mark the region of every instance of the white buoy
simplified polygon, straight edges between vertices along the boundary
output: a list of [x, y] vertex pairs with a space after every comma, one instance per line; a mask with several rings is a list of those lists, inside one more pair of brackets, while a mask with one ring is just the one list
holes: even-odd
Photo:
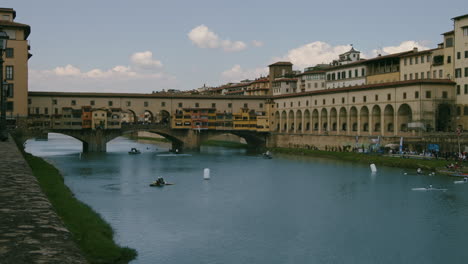
[[374, 173], [377, 172], [377, 169], [375, 164], [370, 164], [371, 173], [372, 172]]
[[205, 180], [209, 180], [210, 178], [210, 170], [209, 168], [205, 168], [204, 171], [204, 176], [203, 176]]

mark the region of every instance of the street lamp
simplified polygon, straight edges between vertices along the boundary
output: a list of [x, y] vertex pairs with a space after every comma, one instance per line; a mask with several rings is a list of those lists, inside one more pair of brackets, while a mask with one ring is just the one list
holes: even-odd
[[0, 141], [4, 141], [8, 139], [8, 135], [6, 129], [6, 95], [5, 86], [3, 80], [3, 55], [4, 51], [6, 48], [9, 37], [4, 31], [0, 29], [0, 87], [0, 100], [1, 106], [0, 127]]

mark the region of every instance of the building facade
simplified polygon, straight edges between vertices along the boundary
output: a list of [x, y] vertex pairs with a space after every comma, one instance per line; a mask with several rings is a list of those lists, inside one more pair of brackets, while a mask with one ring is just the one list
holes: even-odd
[[15, 21], [16, 15], [16, 10], [9, 8], [0, 8], [0, 29], [7, 33], [9, 37], [6, 50], [4, 53], [3, 79], [7, 84], [7, 118], [12, 119], [18, 117], [26, 117], [28, 113], [27, 110], [28, 88], [28, 59], [32, 56], [29, 52], [30, 47], [28, 42], [28, 38], [31, 30], [29, 25], [19, 23]]

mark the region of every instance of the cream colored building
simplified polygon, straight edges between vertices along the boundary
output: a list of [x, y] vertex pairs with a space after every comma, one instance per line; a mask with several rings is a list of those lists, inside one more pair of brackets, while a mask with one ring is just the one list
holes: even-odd
[[9, 8], [0, 8], [0, 29], [7, 33], [8, 37], [6, 53], [4, 51], [4, 66], [3, 70], [4, 74], [4, 81], [8, 82], [7, 101], [7, 118], [26, 117], [28, 113], [27, 111], [28, 89], [28, 59], [32, 56], [29, 52], [30, 47], [27, 39], [31, 30], [29, 25], [19, 23], [15, 21], [16, 15], [16, 10]]
[[455, 80], [457, 84], [457, 91], [459, 91], [456, 96], [457, 112], [457, 119], [459, 126], [466, 130], [468, 129], [468, 14], [466, 15], [460, 16], [453, 18], [454, 24], [454, 59], [453, 57], [454, 70], [458, 74], [454, 74]]

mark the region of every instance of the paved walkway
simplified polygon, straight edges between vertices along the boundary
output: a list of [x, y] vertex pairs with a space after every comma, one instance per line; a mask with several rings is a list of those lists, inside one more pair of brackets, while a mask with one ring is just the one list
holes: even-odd
[[53, 209], [50, 203], [41, 190], [35, 177], [11, 138], [8, 142], [0, 142], [0, 264], [12, 263], [17, 264], [28, 263], [87, 263], [80, 251], [72, 240], [71, 235]]

